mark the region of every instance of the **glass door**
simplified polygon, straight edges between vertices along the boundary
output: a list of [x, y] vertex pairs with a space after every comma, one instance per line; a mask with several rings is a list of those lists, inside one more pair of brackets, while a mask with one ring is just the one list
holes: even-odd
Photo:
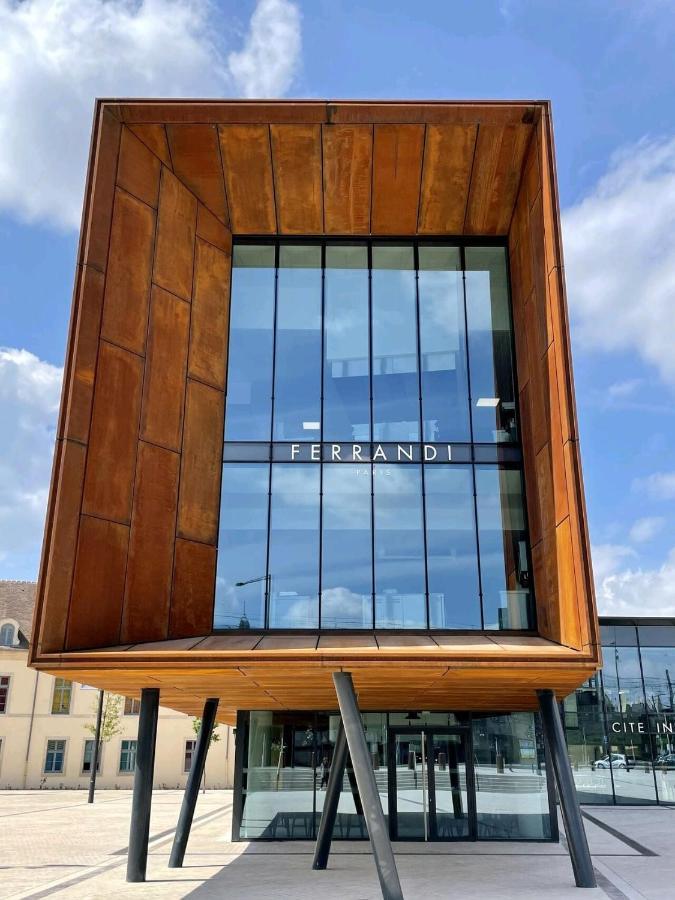
[[429, 794], [427, 744], [427, 736], [423, 730], [395, 732], [393, 736], [394, 746], [396, 822], [397, 838], [401, 840], [428, 840], [430, 831], [429, 824]]
[[431, 732], [428, 739], [429, 745], [429, 760], [428, 767], [430, 790], [430, 835], [432, 839], [443, 840], [468, 840], [472, 838], [469, 805], [470, 793], [469, 786], [471, 781], [467, 777], [467, 759], [465, 751], [465, 737], [459, 733], [437, 733]]
[[390, 837], [395, 840], [411, 840], [434, 841], [475, 839], [475, 799], [473, 789], [473, 774], [467, 749], [468, 736], [461, 731], [445, 729], [402, 728], [391, 730], [389, 740], [389, 785]]

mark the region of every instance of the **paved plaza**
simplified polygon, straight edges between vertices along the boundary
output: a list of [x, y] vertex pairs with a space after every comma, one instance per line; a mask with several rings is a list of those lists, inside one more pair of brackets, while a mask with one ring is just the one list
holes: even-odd
[[[311, 842], [233, 843], [229, 841], [232, 792], [212, 791], [200, 795], [184, 869], [168, 870], [167, 864], [182, 794], [174, 790], [154, 793], [147, 883], [130, 885], [124, 881], [131, 798], [130, 791], [100, 791], [93, 806], [87, 805], [85, 792], [66, 791], [0, 792], [2, 855], [0, 893], [2, 900], [69, 898], [230, 898], [238, 900], [277, 900], [311, 898], [350, 900], [377, 900], [381, 897], [368, 842], [336, 842], [327, 872], [311, 871]], [[474, 843], [432, 844], [396, 843], [395, 850], [404, 894], [407, 899], [463, 898], [536, 900], [580, 897], [601, 900], [675, 897], [675, 808], [618, 808], [584, 807], [586, 825], [600, 888], [579, 892], [573, 885], [571, 865], [564, 845], [540, 843]]]

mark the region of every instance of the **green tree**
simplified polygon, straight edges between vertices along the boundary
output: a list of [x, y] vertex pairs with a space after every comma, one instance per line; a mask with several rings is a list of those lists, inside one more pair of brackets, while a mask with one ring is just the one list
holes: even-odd
[[[209, 746], [216, 742], [220, 741], [220, 736], [217, 731], [218, 725], [215, 721], [214, 723], [210, 738]], [[198, 735], [200, 731], [202, 724], [202, 719], [199, 717], [193, 717], [193, 729], [196, 735]]]
[[[109, 741], [122, 730], [121, 721], [121, 709], [122, 697], [118, 695], [105, 692], [104, 698], [100, 737], [101, 743], [105, 743]], [[95, 718], [93, 723], [88, 723], [84, 725], [85, 730], [95, 737], [96, 733], [96, 718], [98, 711], [98, 699], [93, 702], [93, 711]]]

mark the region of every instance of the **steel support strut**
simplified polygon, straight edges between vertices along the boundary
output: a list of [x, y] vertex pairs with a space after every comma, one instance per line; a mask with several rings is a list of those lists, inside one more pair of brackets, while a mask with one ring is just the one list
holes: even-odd
[[569, 759], [558, 705], [553, 690], [546, 689], [537, 691], [548, 758], [551, 760], [557, 786], [568, 846], [577, 887], [584, 888], [596, 888], [596, 880]]
[[317, 838], [312, 868], [316, 870], [326, 869], [331, 847], [332, 838], [347, 759], [347, 745], [346, 736], [343, 724], [340, 719], [332, 758]]
[[98, 698], [97, 715], [93, 751], [91, 765], [90, 782], [88, 796], [88, 803], [94, 803], [94, 797], [97, 773], [99, 763], [100, 753], [102, 720], [103, 714], [104, 691], [100, 689]]
[[404, 900], [394, 857], [374, 774], [351, 676], [348, 672], [334, 672], [333, 678], [349, 751], [361, 800], [376, 867], [384, 900]]
[[205, 700], [200, 730], [198, 735], [182, 803], [169, 862], [169, 868], [177, 868], [182, 867], [190, 833], [200, 785], [204, 770], [219, 701], [216, 697]]
[[139, 719], [131, 818], [126, 881], [131, 882], [145, 882], [146, 874], [153, 779], [159, 698], [159, 688], [144, 688], [141, 693], [141, 701]]

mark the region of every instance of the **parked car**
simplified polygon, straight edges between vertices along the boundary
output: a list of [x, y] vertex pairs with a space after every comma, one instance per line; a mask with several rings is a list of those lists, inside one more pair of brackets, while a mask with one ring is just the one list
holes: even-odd
[[675, 753], [663, 753], [658, 756], [653, 765], [662, 768], [675, 769]]
[[[625, 754], [611, 753], [611, 768], [626, 769], [628, 768]], [[610, 756], [605, 757], [596, 761], [595, 766], [602, 769], [610, 768]]]

